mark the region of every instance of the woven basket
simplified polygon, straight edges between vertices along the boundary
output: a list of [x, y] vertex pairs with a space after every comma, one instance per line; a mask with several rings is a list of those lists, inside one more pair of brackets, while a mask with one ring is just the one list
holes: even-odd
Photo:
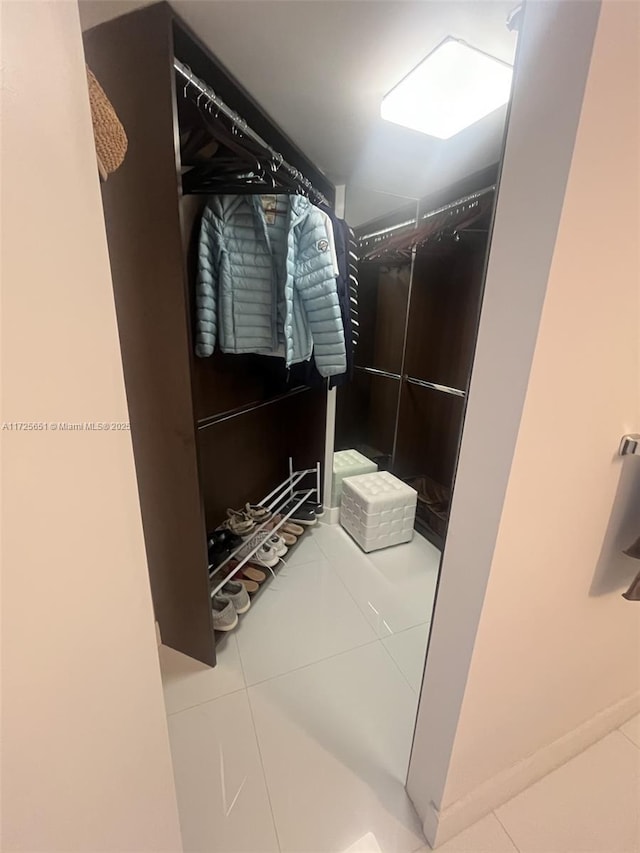
[[87, 78], [97, 160], [101, 179], [106, 182], [108, 174], [114, 172], [123, 162], [127, 149], [127, 137], [123, 127], [111, 103], [91, 70], [87, 67]]

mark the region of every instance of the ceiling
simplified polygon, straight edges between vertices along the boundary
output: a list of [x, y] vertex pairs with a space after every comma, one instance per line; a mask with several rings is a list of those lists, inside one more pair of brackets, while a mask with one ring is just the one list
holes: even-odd
[[[507, 16], [518, 0], [424, 0], [420, 3], [397, 0], [173, 0], [171, 4], [273, 119], [334, 182], [347, 184], [347, 215], [354, 226], [398, 206], [406, 197], [418, 198], [497, 161], [500, 155], [506, 109], [499, 110], [449, 140], [440, 140], [385, 122], [379, 116], [381, 98], [447, 35], [453, 35], [509, 63], [513, 63], [516, 36], [506, 28]], [[81, 18], [85, 29], [145, 3], [134, 0], [80, 0]]]

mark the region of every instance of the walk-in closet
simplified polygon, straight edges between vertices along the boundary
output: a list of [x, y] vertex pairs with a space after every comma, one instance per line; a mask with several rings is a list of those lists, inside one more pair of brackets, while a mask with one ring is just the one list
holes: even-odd
[[[414, 853], [425, 841], [405, 786], [476, 341], [516, 44], [512, 2], [308, 2], [192, 0], [124, 5], [81, 0], [85, 55], [139, 496], [185, 851], [321, 853]], [[469, 101], [471, 114], [457, 118], [446, 96], [430, 110], [401, 110], [422, 101], [397, 93], [405, 78], [443, 58], [469, 70], [469, 85], [480, 86], [482, 68], [490, 67], [493, 91]]]
[[230, 355], [217, 350], [205, 359], [196, 354], [198, 330], [198, 238], [206, 200], [214, 195], [235, 196], [241, 203], [267, 192], [277, 198], [298, 194], [329, 205], [335, 193], [332, 184], [283, 135], [166, 4], [160, 3], [107, 23], [84, 34], [87, 63], [115, 105], [128, 137], [128, 150], [121, 168], [102, 187], [149, 569], [156, 615], [165, 644], [212, 666], [216, 660], [210, 598], [233, 572], [226, 562], [209, 574], [208, 535], [225, 521], [227, 508], [264, 503], [274, 514], [288, 502], [319, 501], [320, 463], [324, 455], [326, 393], [323, 380], [308, 360], [288, 367], [283, 359], [247, 353]]

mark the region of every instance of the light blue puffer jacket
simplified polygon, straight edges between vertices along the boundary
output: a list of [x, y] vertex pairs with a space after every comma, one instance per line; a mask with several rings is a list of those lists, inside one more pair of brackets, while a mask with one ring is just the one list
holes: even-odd
[[203, 213], [198, 250], [196, 355], [203, 357], [213, 353], [217, 334], [220, 347], [226, 353], [254, 353], [285, 356], [287, 366], [309, 359], [313, 351], [318, 370], [322, 376], [338, 375], [346, 371], [345, 339], [325, 221], [321, 213], [303, 196], [278, 195], [278, 209], [286, 205], [288, 213], [268, 225], [260, 196], [212, 196]]

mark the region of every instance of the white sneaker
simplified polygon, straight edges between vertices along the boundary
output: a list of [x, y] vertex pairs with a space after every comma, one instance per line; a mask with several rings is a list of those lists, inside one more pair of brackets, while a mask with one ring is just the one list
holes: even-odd
[[288, 548], [285, 542], [282, 537], [277, 534], [271, 534], [268, 540], [268, 544], [274, 549], [278, 557], [282, 557], [288, 552]]
[[217, 593], [212, 600], [213, 627], [217, 631], [227, 632], [232, 630], [238, 625], [238, 616], [236, 611], [230, 598], [224, 595]]
[[263, 544], [255, 554], [250, 559], [250, 561], [267, 568], [273, 568], [279, 563], [280, 559], [279, 555], [275, 551], [275, 550], [266, 544]]
[[[265, 541], [271, 534], [266, 531], [262, 531], [247, 539], [246, 544], [237, 552], [236, 557], [240, 560], [248, 556], [260, 541], [261, 544], [257, 551], [249, 558], [251, 562], [270, 568], [278, 564], [281, 555], [269, 542]], [[287, 549], [285, 545], [285, 554]]]

